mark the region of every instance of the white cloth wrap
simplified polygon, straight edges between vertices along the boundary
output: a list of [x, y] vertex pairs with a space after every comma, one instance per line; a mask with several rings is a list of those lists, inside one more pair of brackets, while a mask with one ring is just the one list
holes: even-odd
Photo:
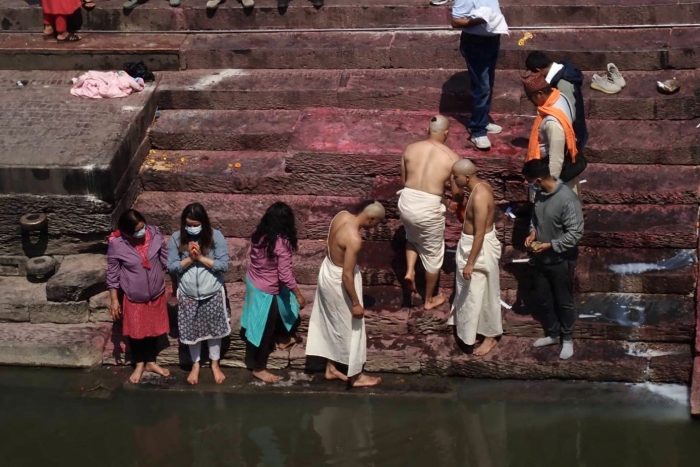
[[[364, 318], [353, 318], [351, 313], [352, 303], [342, 284], [342, 267], [337, 266], [326, 256], [319, 270], [318, 281], [311, 315], [309, 323], [306, 350], [306, 355], [319, 356], [348, 366], [348, 377], [360, 374], [366, 361], [367, 344]], [[354, 274], [354, 287], [362, 304], [362, 279], [359, 267], [355, 267]]]
[[477, 257], [471, 280], [465, 280], [462, 274], [471, 251], [475, 236], [462, 233], [456, 252], [456, 281], [455, 296], [448, 321], [448, 325], [455, 325], [458, 337], [466, 344], [471, 346], [475, 343], [477, 334], [489, 337], [495, 337], [503, 334], [501, 308], [499, 262], [501, 255], [501, 247], [495, 228], [486, 234], [481, 252]]
[[401, 221], [405, 229], [407, 241], [415, 247], [426, 271], [430, 273], [436, 273], [441, 269], [444, 257], [445, 247], [444, 243], [446, 206], [442, 202], [442, 197], [437, 195], [409, 188], [405, 188], [399, 191], [400, 195], [398, 202], [398, 207]]

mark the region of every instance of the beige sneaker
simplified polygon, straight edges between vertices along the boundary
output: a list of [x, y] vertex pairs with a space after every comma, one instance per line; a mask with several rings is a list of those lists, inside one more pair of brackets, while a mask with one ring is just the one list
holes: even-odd
[[254, 0], [241, 0], [242, 6], [245, 8], [251, 8], [253, 7], [255, 3]]
[[489, 150], [491, 147], [491, 143], [488, 137], [486, 136], [471, 136], [470, 141], [477, 149], [482, 150]]
[[617, 66], [613, 63], [607, 63], [607, 74], [609, 79], [621, 88], [624, 88], [626, 85], [626, 81], [622, 76]]
[[615, 94], [621, 92], [621, 87], [610, 79], [608, 76], [602, 76], [595, 74], [592, 77], [591, 85], [590, 86], [592, 89], [600, 91], [607, 94]]

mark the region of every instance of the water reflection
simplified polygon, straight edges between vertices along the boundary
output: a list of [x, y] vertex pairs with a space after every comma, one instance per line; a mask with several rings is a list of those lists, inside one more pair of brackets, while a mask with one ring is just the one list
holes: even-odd
[[[657, 399], [640, 399], [628, 388], [629, 402], [619, 395], [605, 396], [609, 386], [587, 385], [587, 390], [572, 394], [569, 385], [548, 400], [534, 400], [531, 393], [543, 389], [535, 383], [505, 391], [510, 383], [493, 382], [450, 395], [429, 397], [310, 394], [212, 394], [147, 391], [119, 391], [110, 398], [86, 398], [52, 389], [0, 387], [0, 435], [3, 439], [2, 466], [180, 466], [409, 466], [413, 465], [498, 467], [503, 466], [587, 466], [591, 467], [696, 466], [700, 455], [700, 423], [688, 421], [686, 406]], [[464, 381], [465, 388], [476, 387], [476, 383]]]

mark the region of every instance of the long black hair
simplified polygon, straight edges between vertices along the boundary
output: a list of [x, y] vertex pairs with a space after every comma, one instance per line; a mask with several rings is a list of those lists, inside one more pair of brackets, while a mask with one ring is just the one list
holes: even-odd
[[213, 232], [208, 214], [203, 206], [199, 203], [191, 203], [184, 208], [181, 215], [180, 234], [180, 251], [186, 251], [188, 247], [188, 242], [193, 239], [186, 231], [187, 219], [200, 222], [202, 227], [202, 231], [196, 238], [203, 254], [207, 252], [213, 247]]
[[294, 214], [290, 206], [283, 202], [278, 201], [269, 206], [256, 228], [251, 238], [252, 244], [266, 249], [268, 258], [274, 258], [274, 250], [276, 242], [279, 237], [285, 238], [291, 244], [293, 251], [297, 251], [298, 242]]

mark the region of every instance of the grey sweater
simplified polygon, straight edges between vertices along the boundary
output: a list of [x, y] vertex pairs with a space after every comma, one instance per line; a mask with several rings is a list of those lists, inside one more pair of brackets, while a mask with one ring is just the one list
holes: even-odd
[[536, 257], [544, 263], [555, 263], [565, 259], [575, 259], [577, 255], [577, 246], [583, 236], [584, 222], [581, 204], [577, 195], [567, 186], [558, 180], [556, 189], [552, 194], [541, 191], [536, 195], [532, 219], [532, 228], [536, 231], [537, 241], [551, 243], [553, 248]]

